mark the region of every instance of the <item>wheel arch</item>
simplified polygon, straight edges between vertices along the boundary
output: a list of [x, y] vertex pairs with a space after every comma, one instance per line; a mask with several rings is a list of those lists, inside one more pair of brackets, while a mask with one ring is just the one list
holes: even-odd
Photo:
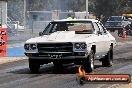
[[96, 45], [92, 45], [91, 50], [93, 50], [94, 53], [96, 53]]
[[113, 43], [111, 43], [110, 46], [111, 47], [113, 48]]

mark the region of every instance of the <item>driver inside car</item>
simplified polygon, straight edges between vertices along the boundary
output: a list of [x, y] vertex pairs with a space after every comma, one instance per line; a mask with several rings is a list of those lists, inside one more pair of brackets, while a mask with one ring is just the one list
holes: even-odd
[[67, 25], [63, 23], [64, 24], [57, 24], [56, 29], [56, 31], [68, 31], [68, 29]]

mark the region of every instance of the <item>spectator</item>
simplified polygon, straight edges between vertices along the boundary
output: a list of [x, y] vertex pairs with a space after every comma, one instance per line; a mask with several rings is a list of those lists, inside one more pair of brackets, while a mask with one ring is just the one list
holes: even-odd
[[71, 15], [69, 14], [68, 13], [67, 18], [68, 20], [72, 19]]

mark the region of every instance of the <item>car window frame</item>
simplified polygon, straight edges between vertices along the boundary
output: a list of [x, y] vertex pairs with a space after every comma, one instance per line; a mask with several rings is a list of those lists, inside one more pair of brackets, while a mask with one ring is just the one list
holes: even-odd
[[[106, 35], [107, 34], [106, 31], [105, 27], [99, 22], [97, 22], [98, 27], [101, 35]], [[100, 28], [101, 27], [103, 28]]]
[[[101, 31], [100, 30], [97, 24], [97, 22], [93, 22], [93, 26], [94, 28], [95, 34], [99, 34], [97, 33]], [[96, 25], [96, 26], [95, 27], [95, 25]]]
[[[56, 23], [61, 23], [61, 21], [59, 22], [60, 21], [56, 22], [52, 21], [53, 22], [50, 22], [44, 30], [43, 33], [43, 35], [48, 35], [55, 32], [56, 26], [55, 27]], [[80, 23], [78, 22], [83, 23], [85, 23], [87, 26], [87, 23], [90, 23], [92, 28], [92, 32], [90, 34], [92, 34], [93, 34], [95, 30], [93, 26], [93, 23], [90, 21], [78, 21], [80, 22], [72, 21], [62, 21], [64, 22], [73, 24], [72, 23], [72, 22], [75, 23]], [[50, 28], [52, 28], [52, 30], [47, 30]], [[90, 33], [86, 33], [86, 31], [84, 31], [86, 34], [88, 34]], [[70, 31], [69, 29], [68, 31]], [[51, 25], [51, 26], [50, 27], [50, 25]], [[81, 31], [80, 30], [80, 32], [81, 32]], [[83, 31], [82, 31], [82, 32], [83, 32]]]

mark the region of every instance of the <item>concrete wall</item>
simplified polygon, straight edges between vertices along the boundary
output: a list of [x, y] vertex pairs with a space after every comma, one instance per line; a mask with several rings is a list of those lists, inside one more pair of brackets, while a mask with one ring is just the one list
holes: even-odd
[[7, 21], [7, 1], [5, 0], [0, 0], [0, 24], [2, 24], [2, 28], [6, 28], [7, 26], [6, 27]]

